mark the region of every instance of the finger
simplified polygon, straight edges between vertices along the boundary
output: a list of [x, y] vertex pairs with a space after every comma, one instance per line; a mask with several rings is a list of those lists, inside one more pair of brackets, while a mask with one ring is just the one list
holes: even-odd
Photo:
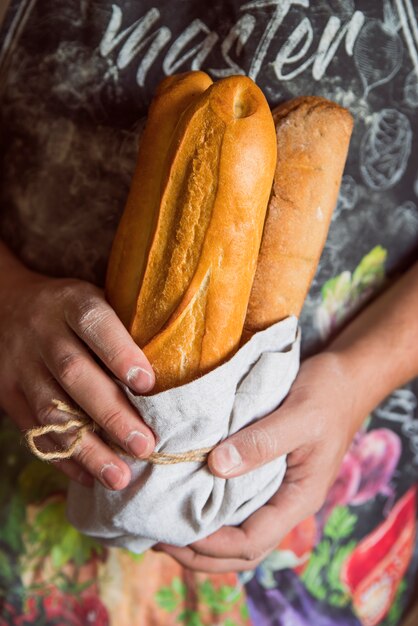
[[[22, 394], [17, 393], [10, 397], [5, 408], [6, 413], [10, 416], [12, 420], [21, 431], [25, 432], [34, 426], [34, 421], [32, 412]], [[74, 460], [68, 459], [53, 462], [54, 467], [65, 474], [69, 479], [73, 480], [86, 487], [92, 487], [94, 483], [94, 478], [89, 472], [85, 471], [79, 463]], [[42, 439], [42, 450], [49, 452], [56, 449], [56, 445], [52, 438], [45, 436]]]
[[82, 339], [118, 379], [122, 381], [135, 391], [139, 393], [149, 392], [155, 384], [155, 376], [152, 368], [148, 360], [142, 351], [135, 343], [129, 333], [108, 303], [104, 299], [100, 292], [94, 293], [89, 288], [89, 295], [80, 304], [80, 295], [70, 298], [65, 313], [66, 320], [71, 329]]
[[[59, 424], [67, 422], [69, 417], [68, 413], [61, 411], [52, 402], [52, 398], [71, 406], [72, 401], [62, 390], [42, 365], [25, 370], [22, 381], [22, 387], [29, 410], [31, 423], [29, 427], [33, 427], [35, 418], [39, 425]], [[73, 457], [83, 469], [95, 477], [106, 487], [114, 490], [123, 489], [130, 482], [131, 474], [128, 465], [121, 460], [118, 455], [105, 444], [102, 439], [92, 432], [84, 432], [81, 440], [73, 453]], [[67, 449], [75, 439], [76, 434], [56, 435], [49, 436], [54, 444], [53, 449], [57, 450], [57, 442], [61, 451]], [[30, 375], [30, 381], [25, 379]]]
[[294, 450], [309, 441], [310, 433], [306, 433], [306, 409], [289, 402], [264, 418], [232, 435], [215, 448], [208, 457], [208, 465], [211, 472], [217, 476], [230, 478], [244, 474]]
[[224, 573], [250, 570], [257, 566], [258, 562], [250, 562], [237, 559], [218, 559], [205, 556], [198, 554], [192, 549], [188, 547], [181, 548], [164, 544], [159, 544], [153, 548], [156, 551], [166, 552], [182, 565], [193, 571], [211, 573]]
[[249, 561], [260, 560], [275, 548], [286, 535], [299, 523], [317, 511], [320, 507], [323, 501], [321, 490], [317, 489], [311, 480], [305, 480], [298, 483], [285, 481], [269, 502], [253, 514], [239, 527], [224, 527], [206, 538], [192, 544], [191, 548], [199, 554], [214, 558], [228, 559], [233, 558], [243, 559]]
[[[145, 458], [151, 453], [155, 446], [155, 440], [152, 431], [144, 424], [135, 408], [130, 403], [121, 389], [100, 367], [93, 359], [86, 349], [74, 335], [64, 331], [52, 346], [50, 342], [44, 347], [42, 356], [48, 369], [59, 384], [82, 410], [104, 429], [111, 438], [129, 453], [138, 458]], [[49, 404], [52, 398], [47, 399]]]

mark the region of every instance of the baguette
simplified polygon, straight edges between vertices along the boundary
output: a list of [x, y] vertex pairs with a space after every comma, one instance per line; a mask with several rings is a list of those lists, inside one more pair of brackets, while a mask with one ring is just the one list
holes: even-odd
[[146, 266], [129, 329], [133, 337], [149, 359], [156, 373], [157, 383], [154, 392], [183, 384], [212, 369], [231, 356], [239, 346], [249, 297], [254, 276], [266, 211], [276, 163], [276, 140], [274, 124], [269, 107], [261, 91], [251, 79], [241, 76], [226, 78], [212, 85], [185, 110], [172, 138], [159, 193], [158, 217], [147, 256]]
[[290, 315], [299, 316], [326, 240], [333, 211], [336, 204], [353, 125], [352, 116], [347, 110], [324, 98], [311, 96], [296, 98], [273, 109], [273, 117], [276, 125], [278, 158], [254, 282], [249, 301], [242, 343], [248, 340], [253, 334]]
[[213, 82], [208, 75], [197, 71], [168, 77], [160, 83], [150, 107], [146, 125], [141, 139], [136, 167], [126, 205], [115, 236], [109, 260], [106, 281], [106, 297], [126, 327], [129, 327], [136, 303], [139, 288], [145, 268], [146, 256], [155, 222], [158, 208], [159, 196], [165, 161], [172, 137], [180, 116], [196, 97], [202, 94]]

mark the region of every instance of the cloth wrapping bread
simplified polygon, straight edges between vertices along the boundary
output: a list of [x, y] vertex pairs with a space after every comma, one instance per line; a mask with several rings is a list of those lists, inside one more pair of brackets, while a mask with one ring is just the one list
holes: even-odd
[[[141, 553], [160, 541], [179, 546], [185, 546], [214, 532], [224, 525], [238, 525], [270, 499], [282, 482], [286, 468], [286, 462], [283, 456], [243, 476], [225, 479], [214, 476], [203, 462], [182, 462], [177, 464], [161, 465], [121, 455], [131, 468], [132, 480], [126, 488], [116, 492], [108, 490], [96, 481], [93, 490], [71, 481], [67, 503], [67, 517], [77, 529], [107, 545], [123, 547], [135, 553]], [[286, 396], [298, 372], [300, 355], [300, 336], [296, 317], [289, 317], [254, 335], [231, 359], [207, 374], [185, 385], [148, 396], [135, 396], [124, 386], [126, 394], [144, 420], [156, 434], [157, 441], [156, 452], [179, 453], [212, 446], [277, 408]]]

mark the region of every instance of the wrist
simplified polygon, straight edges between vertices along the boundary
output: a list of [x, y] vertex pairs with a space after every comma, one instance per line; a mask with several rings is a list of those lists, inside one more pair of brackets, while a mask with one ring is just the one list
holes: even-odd
[[339, 349], [331, 345], [326, 351], [329, 359], [332, 359], [335, 368], [338, 368], [339, 378], [346, 380], [346, 386], [342, 387], [345, 395], [344, 402], [350, 405], [350, 411], [352, 416], [353, 426], [353, 436], [358, 429], [370, 413], [389, 392], [386, 393], [381, 384], [374, 380], [378, 370], [373, 362], [371, 355], [364, 355], [364, 359], [357, 354], [350, 350]]
[[411, 380], [418, 375], [418, 346], [416, 340], [418, 333], [418, 318], [416, 314], [418, 307], [418, 262], [410, 270], [403, 275], [375, 300], [352, 320], [331, 343], [326, 350], [338, 356], [347, 375], [353, 382], [353, 391], [360, 396], [356, 400], [361, 411], [369, 413], [393, 391]]
[[290, 396], [297, 406], [304, 405], [304, 412], [309, 418], [309, 422], [319, 428], [325, 423], [325, 428], [330, 437], [334, 431], [336, 437], [347, 450], [354, 436], [368, 415], [364, 400], [367, 392], [361, 380], [357, 381], [349, 362], [341, 352], [326, 349], [305, 360], [302, 364], [297, 377], [293, 384]]

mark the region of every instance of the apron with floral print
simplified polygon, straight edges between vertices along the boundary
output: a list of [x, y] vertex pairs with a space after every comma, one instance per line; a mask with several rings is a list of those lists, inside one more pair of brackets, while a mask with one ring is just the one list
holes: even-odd
[[[0, 13], [0, 93], [1, 102], [0, 235], [27, 265], [48, 275], [77, 277], [102, 285], [111, 242], [123, 207], [135, 162], [137, 142], [154, 88], [165, 75], [200, 68], [216, 79], [232, 74], [248, 74], [261, 86], [271, 106], [297, 95], [324, 95], [351, 110], [355, 126], [338, 202], [323, 255], [301, 317], [304, 356], [312, 354], [389, 280], [394, 280], [418, 255], [418, 6], [413, 0], [287, 0], [213, 1], [207, 5], [197, 0], [177, 2], [146, 0], [8, 0]], [[175, 626], [369, 626], [398, 624], [411, 595], [418, 564], [416, 541], [418, 454], [417, 381], [393, 392], [363, 423], [344, 459], [337, 478], [321, 510], [298, 525], [253, 572], [216, 575], [194, 574], [163, 554], [149, 551], [140, 557], [121, 549], [106, 549], [76, 531], [65, 519], [66, 478], [28, 453], [21, 435], [5, 415], [0, 420], [0, 626], [35, 624], [39, 626]]]

